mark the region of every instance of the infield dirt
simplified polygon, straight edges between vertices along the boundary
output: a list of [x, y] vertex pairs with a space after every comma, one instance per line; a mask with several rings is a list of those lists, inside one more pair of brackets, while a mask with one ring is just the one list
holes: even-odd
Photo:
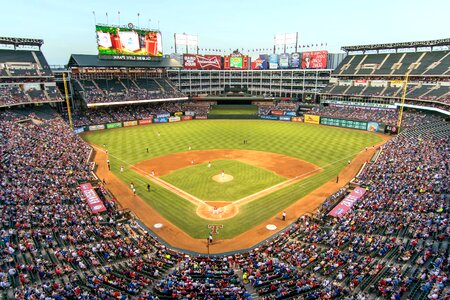
[[[128, 186], [108, 170], [106, 163], [107, 155], [103, 149], [96, 147], [96, 153], [94, 159], [97, 165], [97, 174], [100, 179], [106, 179], [106, 188], [111, 191], [123, 208], [128, 208], [145, 224], [150, 228], [157, 222], [165, 225], [161, 228], [152, 230], [171, 246], [201, 253], [222, 253], [251, 247], [274, 234], [276, 231], [269, 231], [265, 227], [268, 223], [277, 226], [278, 231], [282, 230], [302, 215], [306, 213], [313, 213], [322, 202], [330, 195], [349, 182], [356, 174], [364, 162], [369, 161], [378, 146], [390, 138], [384, 135], [379, 135], [383, 140], [383, 142], [367, 150], [363, 150], [354, 158], [350, 164], [343, 169], [339, 175], [339, 184], [334, 178], [298, 201], [285, 209], [287, 215], [286, 221], [282, 221], [281, 214], [273, 217], [245, 232], [231, 239], [217, 240], [207, 248], [206, 239], [194, 239], [163, 217], [154, 209], [138, 196], [134, 196]], [[190, 157], [185, 157], [179, 153], [172, 156], [174, 160], [167, 160], [167, 155], [150, 160], [155, 164], [155, 159], [160, 160], [161, 164], [156, 175], [161, 176], [179, 168], [180, 163], [191, 165], [192, 156], [197, 163], [213, 160], [213, 158], [202, 158], [201, 151], [189, 151]], [[287, 168], [283, 170], [277, 168], [278, 172], [274, 170], [275, 166], [281, 166], [280, 157], [276, 162], [269, 159], [265, 163], [263, 157], [266, 152], [252, 151], [262, 153], [262, 157], [251, 157], [252, 162], [243, 160], [245, 158], [221, 157], [222, 158], [237, 159], [247, 163], [263, 167], [289, 178], [294, 178], [299, 175], [298, 168]], [[209, 206], [224, 207], [227, 203], [207, 202]], [[312, 172], [318, 168], [314, 165], [294, 158], [294, 160], [309, 164]], [[143, 165], [137, 164], [138, 168], [144, 167], [147, 172], [153, 170]], [[287, 161], [293, 157], [284, 156]]]

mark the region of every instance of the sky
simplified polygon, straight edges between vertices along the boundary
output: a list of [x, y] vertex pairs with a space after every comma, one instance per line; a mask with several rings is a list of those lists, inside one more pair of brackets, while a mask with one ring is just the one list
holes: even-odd
[[344, 0], [340, 1], [324, 0], [281, 0], [275, 1], [257, 0], [157, 0], [20, 0], [0, 0], [1, 13], [0, 22], [0, 36], [8, 37], [39, 38], [45, 40], [42, 49], [50, 65], [67, 64], [71, 54], [97, 54], [95, 23], [119, 24], [118, 14], [120, 10], [120, 23], [124, 25], [131, 23], [145, 27], [158, 28], [158, 22], [162, 34], [164, 54], [171, 54], [174, 43], [174, 33], [185, 33], [199, 36], [199, 48], [214, 49], [244, 49], [243, 53], [250, 49], [272, 48], [275, 34], [298, 32], [299, 45], [324, 44], [328, 46], [315, 49], [325, 49], [333, 53], [340, 52], [342, 46], [395, 42], [417, 41], [446, 38], [450, 38], [450, 0], [379, 0], [375, 1], [361, 0]]

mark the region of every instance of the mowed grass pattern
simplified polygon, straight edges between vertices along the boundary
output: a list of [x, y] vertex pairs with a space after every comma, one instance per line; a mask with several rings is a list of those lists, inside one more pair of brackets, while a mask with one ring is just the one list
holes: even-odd
[[[204, 201], [234, 201], [279, 183], [287, 179], [270, 171], [234, 160], [216, 160], [212, 162], [211, 168], [208, 168], [208, 163], [192, 166], [171, 172], [171, 173], [161, 177], [162, 179]], [[223, 169], [225, 173], [235, 177], [232, 181], [220, 183], [211, 179], [215, 175], [220, 175]]]
[[[357, 153], [366, 147], [381, 142], [381, 138], [368, 132], [307, 124], [286, 122], [258, 120], [201, 120], [167, 124], [156, 124], [92, 132], [83, 136], [87, 141], [101, 146], [106, 143], [109, 151], [112, 171], [127, 184], [133, 181], [137, 189], [137, 193], [166, 218], [193, 237], [198, 238], [205, 238], [209, 232], [207, 226], [210, 222], [197, 216], [195, 212], [196, 206], [176, 195], [160, 187], [152, 185], [152, 192], [148, 193], [144, 190], [148, 179], [127, 168], [131, 165], [150, 158], [173, 153], [188, 151], [189, 144], [193, 150], [218, 149], [245, 149], [272, 152], [297, 157], [323, 168], [322, 172], [307, 178], [298, 183], [263, 197], [240, 208], [240, 214], [234, 218], [221, 222], [225, 226], [217, 238], [230, 238], [239, 234], [275, 215], [288, 206], [337, 175]], [[125, 172], [119, 173], [120, 165], [126, 166]], [[248, 139], [248, 144], [243, 144], [244, 139]], [[147, 147], [150, 151], [146, 152]]]

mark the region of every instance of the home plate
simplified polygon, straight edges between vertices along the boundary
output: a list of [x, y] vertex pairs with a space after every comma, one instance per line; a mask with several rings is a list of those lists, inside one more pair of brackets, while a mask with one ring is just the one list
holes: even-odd
[[153, 226], [154, 228], [159, 229], [163, 227], [163, 224], [161, 223], [155, 223]]
[[267, 226], [266, 224], [266, 229], [270, 230], [271, 231], [278, 229], [277, 228], [277, 226], [272, 224], [268, 224]]

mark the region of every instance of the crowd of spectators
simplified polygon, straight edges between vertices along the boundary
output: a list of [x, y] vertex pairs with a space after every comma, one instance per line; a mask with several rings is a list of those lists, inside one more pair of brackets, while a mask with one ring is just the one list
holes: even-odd
[[[147, 85], [143, 87], [139, 85], [138, 81], [130, 79], [126, 81], [127, 86], [119, 80], [108, 80], [106, 85], [100, 85], [94, 80], [79, 80], [75, 83], [83, 90], [80, 91], [82, 96], [87, 103], [96, 103], [119, 102], [134, 101], [156, 99], [179, 98], [185, 97], [187, 96], [178, 90], [169, 83], [163, 85], [154, 81], [154, 85]], [[160, 80], [169, 80], [163, 78]], [[152, 81], [154, 79], [147, 79]]]
[[[93, 109], [88, 109], [72, 114], [72, 118], [74, 126], [77, 127], [110, 123], [115, 122], [147, 119], [155, 117], [161, 114], [173, 114], [176, 112], [190, 112], [197, 116], [206, 116], [210, 109], [210, 103], [180, 102], [160, 102], [158, 103], [145, 103], [137, 105], [132, 105], [97, 107]], [[67, 119], [67, 113], [63, 117]]]
[[0, 106], [11, 106], [20, 104], [39, 103], [53, 101], [62, 101], [62, 96], [57, 90], [53, 89], [51, 94], [48, 94], [48, 98], [45, 94], [43, 90], [30, 89], [30, 90], [24, 92], [20, 87], [11, 85], [4, 85], [0, 87]]
[[[398, 120], [399, 110], [395, 109], [384, 109], [350, 106], [331, 106], [319, 106], [312, 108], [311, 113], [326, 117], [339, 118], [364, 121], [370, 121], [382, 123], [389, 125], [396, 125]], [[425, 113], [405, 111], [403, 114], [402, 121], [403, 127], [411, 127], [417, 125], [437, 120], [440, 118]]]
[[[385, 299], [449, 299], [448, 274], [450, 266], [449, 185], [450, 137], [435, 138], [425, 132], [420, 135], [399, 135], [384, 145], [375, 161], [369, 162], [359, 176], [361, 186], [366, 188], [366, 195], [346, 214], [333, 219], [326, 214], [346, 195], [345, 188], [330, 196], [315, 214], [303, 216], [273, 239], [248, 252], [214, 257], [190, 256], [167, 248], [150, 235], [127, 213], [118, 209], [117, 204], [102, 184], [93, 179], [87, 159], [91, 150], [68, 126], [61, 118], [40, 119], [32, 115], [25, 118], [4, 111], [0, 115], [0, 185], [1, 222], [0, 235], [0, 289], [5, 297], [19, 299], [39, 298], [158, 299], [251, 299], [254, 292], [262, 299], [372, 299], [378, 297]], [[77, 188], [81, 182], [91, 182], [108, 210], [100, 215], [93, 214]]]

